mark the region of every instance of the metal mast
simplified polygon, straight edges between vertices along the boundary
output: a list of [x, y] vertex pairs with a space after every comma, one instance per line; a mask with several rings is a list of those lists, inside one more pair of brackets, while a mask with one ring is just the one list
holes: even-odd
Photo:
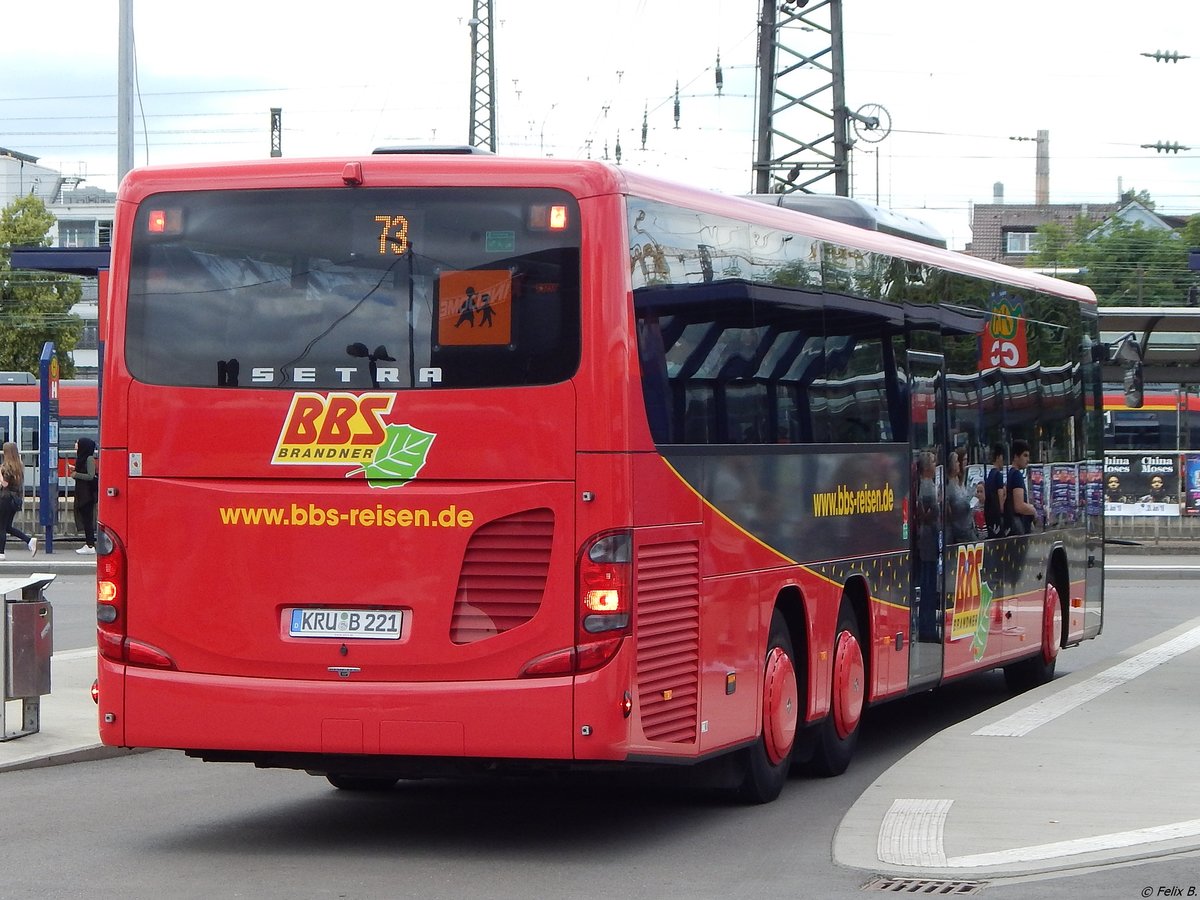
[[471, 146], [496, 151], [496, 127], [495, 76], [492, 62], [494, 49], [493, 34], [493, 0], [474, 0], [473, 14], [470, 20], [472, 56], [472, 79], [470, 103], [470, 123], [469, 130]]
[[135, 77], [133, 13], [133, 0], [120, 0], [119, 9], [118, 83], [117, 160], [118, 181], [124, 177], [133, 166], [134, 113], [133, 96]]
[[[759, 103], [757, 153], [754, 165], [756, 193], [808, 191], [818, 182], [833, 175], [836, 195], [849, 196], [848, 133], [849, 112], [846, 108], [842, 44], [842, 0], [763, 0], [759, 29]], [[796, 135], [816, 135], [807, 139]]]

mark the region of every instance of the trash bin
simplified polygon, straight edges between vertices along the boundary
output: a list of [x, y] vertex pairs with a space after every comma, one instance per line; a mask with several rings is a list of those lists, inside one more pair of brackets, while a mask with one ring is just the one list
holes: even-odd
[[[51, 692], [51, 659], [53, 648], [53, 612], [51, 603], [44, 596], [44, 589], [55, 578], [53, 574], [39, 573], [24, 577], [0, 579], [0, 592], [3, 596], [3, 613], [0, 617], [0, 643], [3, 647], [3, 667], [0, 679], [3, 683], [3, 706], [0, 710], [0, 740], [6, 740], [37, 732], [40, 728], [40, 697]], [[21, 724], [16, 728], [10, 728], [6, 717], [8, 701], [22, 701]]]

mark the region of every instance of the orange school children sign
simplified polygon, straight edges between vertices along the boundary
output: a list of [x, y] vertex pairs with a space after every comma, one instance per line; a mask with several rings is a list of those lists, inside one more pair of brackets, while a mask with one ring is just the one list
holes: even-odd
[[439, 278], [439, 294], [437, 340], [439, 346], [489, 346], [510, 344], [512, 339], [512, 274], [507, 270], [473, 270], [445, 272]]

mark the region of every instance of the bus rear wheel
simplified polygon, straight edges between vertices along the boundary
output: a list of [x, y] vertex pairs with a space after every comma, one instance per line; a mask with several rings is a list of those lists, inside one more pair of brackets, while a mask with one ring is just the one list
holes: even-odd
[[800, 696], [791, 640], [784, 616], [776, 609], [772, 617], [764, 663], [761, 734], [755, 744], [737, 753], [737, 763], [741, 778], [737, 790], [738, 797], [744, 802], [758, 804], [770, 802], [778, 797], [788, 777], [800, 713]]
[[1063, 610], [1061, 596], [1056, 585], [1048, 581], [1044, 592], [1041, 637], [1041, 649], [1039, 655], [1005, 667], [1003, 670], [1007, 687], [1015, 693], [1020, 693], [1050, 682], [1053, 678], [1062, 637]]
[[865, 702], [866, 684], [866, 672], [857, 617], [848, 602], [843, 601], [840, 611], [834, 645], [830, 715], [819, 725], [814, 753], [808, 768], [813, 774], [824, 777], [841, 775], [848, 767], [856, 747]]

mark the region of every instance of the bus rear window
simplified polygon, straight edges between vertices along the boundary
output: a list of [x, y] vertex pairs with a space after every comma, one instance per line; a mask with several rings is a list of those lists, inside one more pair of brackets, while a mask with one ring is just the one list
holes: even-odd
[[153, 195], [140, 206], [135, 223], [128, 300], [126, 359], [130, 373], [143, 382], [163, 385], [340, 390], [513, 386], [554, 383], [573, 376], [579, 361], [579, 214], [573, 198], [557, 190], [360, 188], [185, 192]]

